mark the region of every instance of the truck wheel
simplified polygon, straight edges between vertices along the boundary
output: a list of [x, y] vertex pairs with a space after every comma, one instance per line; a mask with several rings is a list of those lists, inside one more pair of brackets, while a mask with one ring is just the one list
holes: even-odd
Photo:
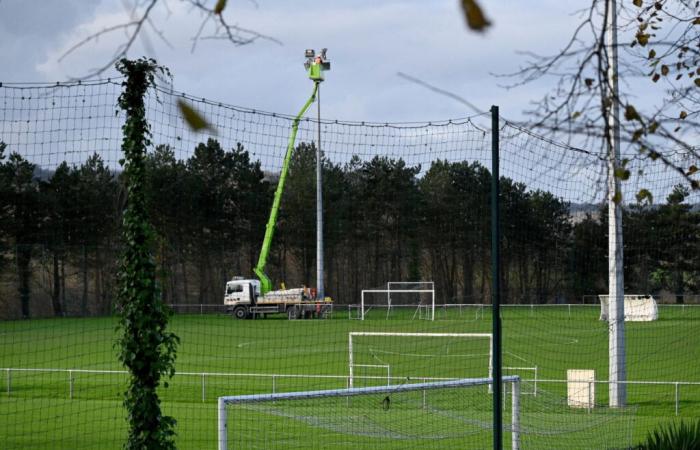
[[248, 317], [247, 307], [243, 306], [238, 306], [233, 309], [233, 316], [237, 319], [244, 319]]
[[297, 307], [293, 306], [287, 309], [287, 313], [289, 321], [290, 320], [295, 320], [299, 318], [299, 311]]

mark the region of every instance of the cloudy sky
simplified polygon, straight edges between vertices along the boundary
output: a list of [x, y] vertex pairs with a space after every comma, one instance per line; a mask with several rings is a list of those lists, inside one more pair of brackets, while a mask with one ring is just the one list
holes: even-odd
[[[494, 26], [483, 35], [466, 30], [457, 0], [357, 0], [338, 1], [278, 0], [230, 0], [225, 13], [228, 21], [273, 37], [283, 44], [262, 40], [238, 48], [225, 41], [202, 40], [192, 53], [192, 39], [203, 20], [200, 13], [179, 0], [161, 0], [153, 12], [153, 22], [170, 44], [165, 44], [153, 29], [147, 29], [148, 46], [140, 38], [129, 55], [133, 57], [147, 54], [172, 69], [175, 89], [209, 99], [281, 113], [295, 113], [313, 88], [302, 67], [304, 49], [326, 47], [333, 66], [321, 91], [324, 118], [376, 121], [425, 121], [468, 116], [474, 113], [458, 102], [436, 94], [397, 75], [401, 71], [459, 95], [483, 110], [497, 103], [505, 116], [518, 119], [530, 100], [538, 98], [545, 83], [509, 90], [498, 86], [507, 82], [491, 75], [513, 71], [525, 61], [518, 51], [555, 52], [564, 42], [578, 18], [573, 12], [587, 2], [552, 0], [481, 0]], [[59, 62], [60, 55], [89, 34], [128, 20], [130, 0], [0, 0], [0, 81], [7, 82], [63, 80], [83, 76], [106, 62], [126, 37], [122, 31], [106, 35], [97, 42], [86, 44]]]

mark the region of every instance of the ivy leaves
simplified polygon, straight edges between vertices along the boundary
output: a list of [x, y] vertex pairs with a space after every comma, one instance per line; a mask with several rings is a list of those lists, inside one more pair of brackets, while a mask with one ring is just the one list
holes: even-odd
[[119, 284], [120, 318], [118, 327], [122, 333], [117, 344], [119, 359], [130, 371], [129, 385], [125, 394], [124, 405], [127, 411], [129, 424], [129, 433], [125, 449], [174, 449], [175, 419], [162, 414], [157, 390], [163, 376], [174, 376], [174, 365], [179, 337], [166, 329], [171, 312], [163, 302], [156, 280], [156, 269], [151, 249], [154, 232], [148, 218], [146, 203], [146, 150], [150, 143], [150, 128], [145, 115], [144, 97], [149, 87], [153, 85], [157, 73], [170, 75], [167, 69], [161, 67], [152, 59], [141, 58], [137, 60], [120, 60], [116, 68], [126, 77], [122, 85], [124, 89], [117, 103], [126, 113], [126, 121], [122, 128], [123, 133], [124, 175], [128, 196], [123, 218], [123, 238], [125, 248], [118, 276]]

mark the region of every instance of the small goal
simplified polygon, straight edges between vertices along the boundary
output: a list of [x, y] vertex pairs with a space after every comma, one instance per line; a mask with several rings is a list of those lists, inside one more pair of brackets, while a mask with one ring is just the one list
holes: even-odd
[[[624, 295], [624, 320], [632, 322], [645, 321], [653, 321], [658, 319], [658, 306], [656, 301], [652, 295]], [[598, 295], [600, 301], [601, 309], [600, 320], [606, 321], [610, 318], [609, 309], [610, 307], [608, 295]]]
[[361, 291], [361, 303], [354, 306], [357, 311], [354, 317], [351, 312], [350, 317], [364, 320], [370, 317], [387, 319], [394, 318], [412, 319], [435, 320], [435, 295], [434, 282], [430, 281], [398, 282], [387, 282], [385, 287], [373, 289], [366, 289]]
[[[479, 387], [493, 384], [491, 378], [477, 378], [386, 386], [218, 397], [218, 449], [223, 450], [231, 448], [377, 448], [428, 448], [439, 442], [440, 448], [463, 448], [482, 443], [482, 448], [489, 446], [492, 438], [492, 396]], [[505, 376], [502, 383], [511, 385], [511, 408], [503, 414], [505, 432], [510, 432], [511, 449], [520, 449], [520, 381], [518, 376]]]

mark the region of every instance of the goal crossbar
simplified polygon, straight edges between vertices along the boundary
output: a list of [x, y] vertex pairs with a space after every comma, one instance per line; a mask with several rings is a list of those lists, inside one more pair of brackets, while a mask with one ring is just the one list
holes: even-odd
[[[331, 397], [348, 397], [364, 395], [420, 391], [487, 385], [493, 385], [493, 378], [463, 378], [465, 379], [384, 386], [307, 391], [267, 394], [254, 394], [231, 396], [223, 396], [218, 398], [217, 406], [218, 410], [218, 450], [228, 450], [228, 432], [227, 428], [228, 416], [226, 406], [232, 404], [256, 403]], [[519, 448], [520, 391], [519, 386], [520, 376], [503, 376], [501, 381], [513, 384], [512, 400], [512, 431], [513, 449]]]

